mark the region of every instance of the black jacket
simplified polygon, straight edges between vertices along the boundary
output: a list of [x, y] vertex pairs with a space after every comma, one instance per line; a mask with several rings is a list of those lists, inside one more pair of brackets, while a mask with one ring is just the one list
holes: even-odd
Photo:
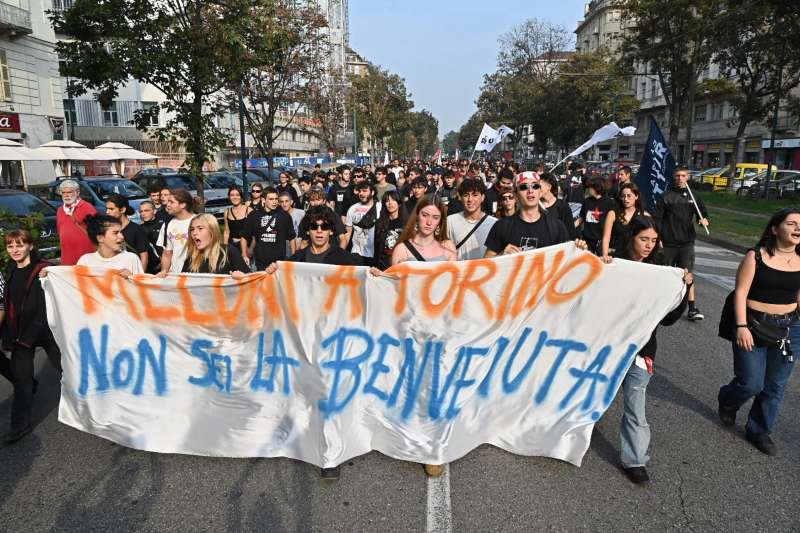
[[44, 291], [39, 280], [39, 274], [42, 269], [51, 265], [32, 254], [31, 259], [34, 266], [26, 281], [27, 291], [19, 308], [15, 307], [10, 296], [10, 288], [13, 276], [19, 275], [17, 265], [12, 262], [6, 274], [6, 280], [3, 298], [5, 309], [5, 315], [0, 330], [3, 349], [12, 350], [16, 344], [31, 347], [44, 345], [53, 337], [48, 325]]
[[[331, 243], [331, 247], [326, 256], [324, 264], [331, 265], [348, 265], [361, 266], [362, 264], [360, 258]], [[287, 261], [300, 262], [306, 262], [306, 253], [307, 247], [293, 254]]]
[[[694, 243], [696, 237], [695, 226], [695, 220], [700, 220], [688, 189], [680, 189], [676, 187], [672, 187], [658, 199], [654, 213], [654, 217], [659, 221], [661, 229], [661, 240], [665, 246], [681, 246]], [[706, 208], [701, 199], [694, 196], [703, 218], [707, 218], [708, 214]]]

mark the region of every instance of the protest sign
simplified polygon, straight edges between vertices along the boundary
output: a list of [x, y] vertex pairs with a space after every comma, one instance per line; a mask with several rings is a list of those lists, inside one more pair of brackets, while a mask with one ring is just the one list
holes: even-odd
[[213, 275], [177, 275], [162, 279], [144, 275], [125, 280], [113, 272], [79, 267], [50, 267], [45, 282], [49, 323], [62, 350], [64, 367], [59, 421], [126, 446], [149, 451], [232, 457], [290, 457], [329, 468], [373, 449], [402, 460], [439, 464], [457, 459], [485, 442], [515, 453], [553, 457], [579, 465], [589, 445], [593, 425], [610, 405], [634, 356], [661, 318], [680, 303], [684, 288], [681, 270], [618, 260], [608, 266], [570, 243], [498, 258], [439, 263], [407, 262], [376, 278], [366, 268], [281, 262], [275, 275], [254, 274], [241, 281]]

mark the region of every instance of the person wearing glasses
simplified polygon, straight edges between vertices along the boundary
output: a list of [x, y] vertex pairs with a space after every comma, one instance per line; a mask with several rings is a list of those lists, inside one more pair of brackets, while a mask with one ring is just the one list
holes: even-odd
[[499, 205], [494, 214], [495, 219], [499, 219], [514, 216], [516, 212], [516, 197], [512, 191], [502, 192], [500, 196]]
[[[484, 257], [490, 258], [500, 255], [515, 253], [562, 243], [570, 240], [568, 230], [561, 221], [541, 209], [540, 204], [542, 192], [539, 174], [529, 171], [517, 175], [514, 189], [517, 197], [518, 212], [513, 216], [500, 219], [494, 225], [487, 236], [485, 244], [486, 250]], [[575, 242], [581, 248], [586, 246], [581, 240]]]
[[250, 200], [246, 201], [246, 206], [251, 209], [254, 210], [258, 209], [263, 210], [267, 210], [264, 203], [263, 192], [263, 187], [260, 185], [253, 185], [250, 192]]

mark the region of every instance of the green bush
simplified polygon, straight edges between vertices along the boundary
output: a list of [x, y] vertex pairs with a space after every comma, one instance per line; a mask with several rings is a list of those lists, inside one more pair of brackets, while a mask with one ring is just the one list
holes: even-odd
[[[58, 236], [54, 235], [47, 239], [42, 239], [41, 236], [45, 223], [44, 216], [39, 213], [35, 213], [25, 216], [18, 216], [6, 211], [0, 211], [0, 237], [7, 231], [14, 229], [24, 229], [29, 231], [33, 236], [38, 249], [50, 249], [49, 253], [44, 254], [51, 257], [57, 255], [58, 240]], [[4, 273], [11, 260], [6, 249], [4, 241], [0, 247], [0, 268]]]

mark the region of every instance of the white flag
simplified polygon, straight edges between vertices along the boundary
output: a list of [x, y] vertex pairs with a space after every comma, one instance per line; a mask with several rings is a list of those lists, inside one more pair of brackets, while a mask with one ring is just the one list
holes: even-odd
[[389, 156], [388, 151], [385, 151], [384, 161], [383, 162], [383, 166], [388, 166], [389, 164]]
[[498, 144], [501, 138], [500, 133], [492, 128], [488, 124], [484, 124], [483, 128], [473, 151], [482, 151], [491, 152], [494, 147]]
[[457, 162], [460, 158], [460, 152], [458, 148], [456, 148], [455, 155], [455, 159]]
[[513, 136], [514, 130], [504, 125], [501, 125], [499, 129], [497, 130], [500, 135], [500, 139], [502, 140], [503, 139], [510, 134], [512, 134]]
[[611, 123], [604, 126], [594, 132], [591, 138], [569, 154], [567, 157], [573, 157], [581, 154], [590, 148], [598, 144], [620, 136], [631, 136], [635, 134], [636, 128], [631, 126], [622, 129], [614, 122]]

